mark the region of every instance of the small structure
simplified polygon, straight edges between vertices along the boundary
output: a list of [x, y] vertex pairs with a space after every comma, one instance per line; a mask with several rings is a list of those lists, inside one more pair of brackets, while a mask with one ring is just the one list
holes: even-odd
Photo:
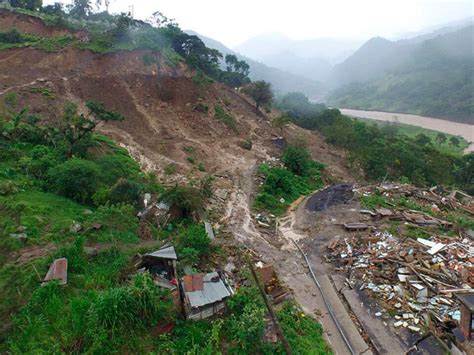
[[189, 319], [203, 319], [214, 315], [224, 310], [225, 306], [225, 300], [233, 294], [233, 291], [226, 284], [217, 271], [206, 274], [185, 275], [183, 279], [184, 302], [186, 317]]
[[54, 280], [58, 280], [59, 284], [62, 285], [66, 285], [67, 283], [67, 274], [68, 262], [66, 258], [55, 259], [54, 261], [51, 265], [43, 281], [42, 285], [44, 285], [48, 282]]
[[169, 289], [173, 291], [177, 289], [177, 277], [176, 264], [177, 256], [173, 246], [166, 246], [158, 250], [147, 254], [142, 257], [142, 261], [139, 266], [143, 271], [148, 270], [154, 279], [156, 285]]
[[474, 332], [474, 292], [468, 293], [454, 293], [455, 297], [460, 301], [461, 305], [461, 311], [460, 328], [461, 332], [465, 338], [469, 341], [473, 340]]

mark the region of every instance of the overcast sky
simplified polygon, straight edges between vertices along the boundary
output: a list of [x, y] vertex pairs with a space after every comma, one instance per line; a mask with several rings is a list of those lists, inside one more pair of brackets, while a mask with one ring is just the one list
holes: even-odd
[[[220, 41], [232, 47], [258, 34], [269, 32], [280, 32], [294, 39], [308, 39], [325, 37], [366, 39], [378, 35], [391, 38], [401, 34], [418, 31], [427, 27], [468, 17], [474, 15], [474, 0], [268, 0], [162, 0], [158, 1], [148, 0], [112, 0], [111, 12], [128, 11], [130, 4], [134, 7], [135, 18], [145, 19], [158, 10], [177, 21], [182, 29], [189, 29]], [[53, 3], [58, 1], [47, 0], [43, 3]], [[69, 3], [73, 0], [67, 0], [63, 3]]]

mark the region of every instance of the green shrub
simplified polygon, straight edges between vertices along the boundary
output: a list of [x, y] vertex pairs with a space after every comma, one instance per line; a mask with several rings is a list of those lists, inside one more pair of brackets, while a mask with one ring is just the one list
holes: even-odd
[[134, 160], [127, 154], [109, 154], [103, 155], [99, 157], [95, 160], [101, 172], [100, 177], [102, 182], [107, 185], [110, 186], [116, 183], [120, 179], [138, 179], [141, 172], [138, 163]]
[[319, 170], [314, 170], [312, 176], [306, 177], [298, 176], [287, 170], [281, 168], [271, 167], [265, 164], [259, 166], [259, 171], [265, 176], [265, 180], [263, 184], [260, 188], [254, 202], [255, 208], [263, 210], [268, 210], [277, 215], [282, 214], [291, 203], [296, 200], [299, 196], [308, 194], [322, 186], [322, 183]]
[[303, 147], [295, 146], [290, 146], [286, 148], [286, 149], [281, 159], [287, 169], [293, 173], [300, 176], [309, 176], [310, 174], [312, 160], [310, 154], [307, 149]]
[[239, 146], [244, 149], [249, 150], [251, 150], [253, 146], [253, 144], [252, 142], [249, 138], [241, 141], [240, 140]]
[[210, 78], [205, 75], [202, 71], [198, 70], [194, 76], [193, 76], [192, 80], [194, 84], [195, 85], [200, 88], [204, 88], [213, 83], [214, 81]]
[[163, 193], [160, 197], [161, 200], [167, 203], [180, 209], [183, 214], [183, 217], [187, 217], [191, 216], [199, 211], [203, 209], [204, 203], [204, 199], [200, 191], [194, 187], [177, 185], [171, 188], [170, 188]]
[[195, 264], [202, 258], [209, 256], [211, 251], [210, 240], [203, 225], [190, 225], [192, 226], [185, 227], [178, 230], [178, 235], [175, 241], [175, 245], [179, 257], [184, 263]]
[[57, 150], [43, 145], [36, 145], [31, 151], [31, 156], [20, 160], [20, 165], [25, 173], [32, 176], [37, 179], [42, 186], [47, 187], [50, 180], [49, 170], [56, 166], [60, 164], [62, 160], [60, 155]]
[[62, 195], [81, 203], [88, 203], [92, 201], [92, 197], [99, 186], [100, 171], [97, 165], [93, 162], [81, 159], [73, 158], [49, 170], [48, 176], [52, 182], [53, 189]]
[[194, 110], [203, 113], [208, 113], [209, 109], [209, 106], [206, 104], [199, 102], [194, 108]]
[[101, 103], [94, 101], [87, 101], [86, 103], [86, 107], [91, 111], [89, 112], [97, 118], [97, 119], [105, 121], [113, 121], [122, 120], [124, 119], [123, 115], [117, 112], [113, 111], [108, 111], [105, 107], [103, 103]]
[[111, 187], [107, 200], [109, 202], [112, 204], [118, 204], [122, 203], [131, 205], [137, 207], [140, 205], [141, 201], [142, 186], [139, 184], [133, 181], [121, 178], [117, 182], [116, 184]]
[[0, 42], [5, 43], [15, 44], [19, 43], [23, 43], [25, 40], [20, 32], [15, 28], [11, 28], [11, 29], [5, 32], [0, 32]]
[[330, 354], [331, 350], [324, 339], [322, 326], [310, 317], [306, 316], [300, 308], [293, 303], [287, 302], [283, 304], [283, 308], [278, 312], [277, 316], [284, 334], [294, 354]]
[[30, 92], [40, 94], [50, 99], [55, 99], [55, 96], [54, 91], [49, 88], [43, 87], [31, 87], [30, 90]]
[[167, 292], [156, 286], [151, 276], [144, 274], [135, 276], [134, 282], [132, 286], [125, 287], [111, 288], [100, 294], [96, 301], [91, 308], [90, 315], [91, 326], [88, 333], [93, 337], [95, 336], [93, 332], [99, 329], [105, 329], [112, 339], [120, 335], [133, 334], [138, 331], [143, 330], [170, 316], [171, 302]]
[[221, 121], [227, 125], [230, 128], [235, 131], [237, 131], [237, 126], [235, 121], [233, 117], [228, 113], [225, 110], [222, 106], [218, 105], [217, 104], [214, 108], [215, 112], [214, 116], [217, 120]]
[[170, 163], [166, 165], [164, 171], [166, 175], [173, 175], [176, 171], [176, 164], [172, 163]]
[[7, 196], [16, 194], [18, 191], [18, 189], [17, 184], [12, 181], [8, 180], [3, 180], [1, 181], [0, 182], [0, 195], [3, 196]]

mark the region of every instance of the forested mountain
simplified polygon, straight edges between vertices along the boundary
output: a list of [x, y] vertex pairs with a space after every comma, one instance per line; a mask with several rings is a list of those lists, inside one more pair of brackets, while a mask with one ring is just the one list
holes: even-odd
[[300, 92], [304, 93], [309, 97], [316, 100], [320, 98], [325, 91], [324, 85], [321, 83], [306, 77], [301, 76], [282, 70], [272, 67], [237, 53], [223, 44], [211, 38], [204, 36], [192, 31], [186, 31], [187, 33], [196, 35], [204, 42], [207, 47], [219, 50], [224, 56], [227, 54], [234, 54], [241, 60], [246, 61], [250, 67], [250, 72], [249, 77], [253, 80], [263, 80], [271, 83], [274, 91], [278, 94], [283, 94], [289, 92]]
[[398, 112], [405, 112], [444, 118], [465, 122], [474, 122], [474, 94], [473, 77], [474, 73], [473, 34], [473, 25], [420, 42], [414, 40], [393, 42], [379, 38], [372, 39], [365, 44], [352, 56], [335, 68], [331, 76], [332, 82], [341, 87], [334, 91], [328, 100], [330, 104], [340, 107]]

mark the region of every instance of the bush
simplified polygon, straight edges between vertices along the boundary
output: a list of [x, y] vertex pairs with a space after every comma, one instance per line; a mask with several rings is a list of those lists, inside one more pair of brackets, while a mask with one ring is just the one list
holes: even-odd
[[287, 207], [300, 196], [308, 194], [322, 186], [322, 182], [320, 177], [320, 173], [317, 166], [314, 166], [313, 175], [309, 177], [304, 177], [298, 176], [287, 170], [281, 168], [271, 167], [263, 163], [259, 168], [260, 173], [266, 176], [263, 184], [260, 188], [254, 202], [256, 209], [268, 210], [277, 215], [284, 213]]
[[141, 200], [142, 186], [139, 184], [133, 181], [121, 178], [117, 182], [110, 190], [108, 197], [108, 201], [112, 204], [118, 204], [122, 203], [131, 205], [135, 207], [139, 207]]
[[114, 184], [120, 179], [137, 179], [140, 174], [140, 168], [136, 161], [129, 156], [124, 154], [108, 154], [99, 157], [95, 160], [101, 172], [101, 181], [105, 184], [109, 186]]
[[251, 150], [253, 146], [253, 144], [251, 140], [250, 139], [247, 139], [240, 141], [239, 146], [244, 149], [249, 150]]
[[310, 168], [312, 159], [308, 151], [302, 147], [290, 146], [286, 148], [286, 149], [282, 157], [282, 161], [287, 169], [297, 175], [302, 176], [308, 176], [310, 172]]
[[16, 28], [13, 28], [8, 31], [4, 32], [0, 32], [0, 42], [5, 43], [15, 44], [24, 42], [24, 39], [22, 35]]
[[211, 251], [210, 240], [203, 225], [193, 225], [179, 230], [175, 245], [179, 257], [184, 263], [195, 264], [202, 258], [209, 256]]
[[20, 164], [25, 173], [31, 175], [39, 181], [41, 185], [47, 187], [50, 179], [49, 170], [61, 163], [61, 158], [59, 153], [55, 150], [49, 147], [42, 145], [37, 145], [32, 149], [30, 158], [21, 159]]
[[81, 159], [74, 158], [49, 170], [48, 174], [51, 181], [53, 189], [62, 195], [81, 203], [91, 203], [93, 195], [99, 186], [99, 180], [100, 172], [98, 166], [93, 162]]
[[214, 117], [218, 120], [222, 121], [224, 123], [230, 128], [235, 131], [237, 131], [237, 126], [235, 121], [233, 117], [228, 113], [225, 110], [222, 106], [218, 105], [214, 106], [215, 113]]
[[100, 294], [95, 304], [91, 307], [90, 314], [91, 326], [89, 329], [89, 333], [92, 337], [96, 336], [93, 332], [99, 329], [105, 329], [112, 339], [119, 335], [130, 334], [134, 334], [137, 330], [142, 330], [168, 317], [171, 309], [171, 302], [167, 292], [156, 286], [151, 276], [144, 274], [135, 276], [133, 285], [126, 287], [112, 288]]
[[194, 110], [198, 112], [204, 113], [208, 113], [209, 109], [209, 106], [206, 104], [200, 102], [195, 106]]
[[101, 103], [94, 101], [87, 101], [85, 106], [89, 109], [91, 114], [94, 115], [97, 119], [105, 121], [113, 121], [122, 120], [124, 119], [123, 115], [117, 112], [111, 111], [106, 110], [106, 109], [103, 103]]
[[177, 185], [167, 190], [161, 195], [160, 199], [165, 202], [180, 209], [184, 217], [188, 217], [194, 214], [203, 209], [204, 203], [204, 197], [199, 190], [193, 187], [187, 186], [181, 186]]

